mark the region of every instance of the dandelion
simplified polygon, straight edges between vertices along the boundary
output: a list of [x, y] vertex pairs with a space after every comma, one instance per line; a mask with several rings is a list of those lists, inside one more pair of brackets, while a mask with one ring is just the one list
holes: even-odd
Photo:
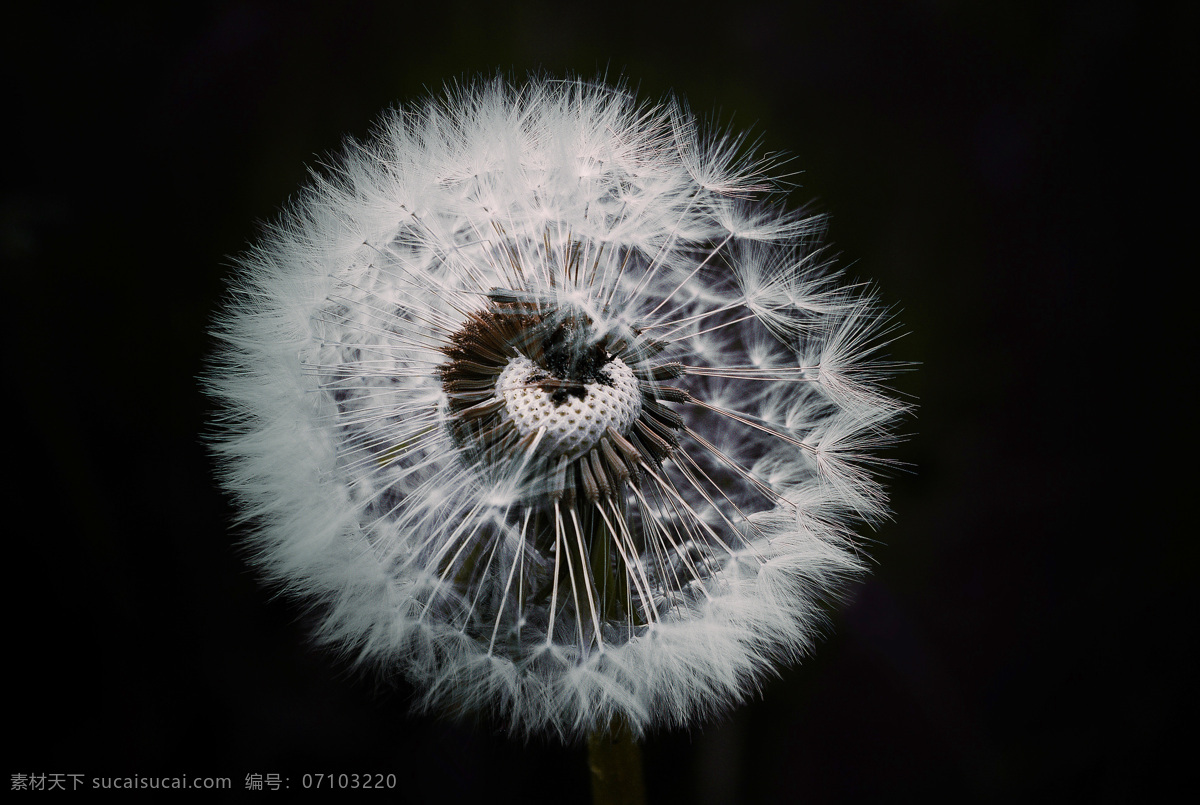
[[459, 87], [417, 109], [396, 111], [308, 187], [258, 247], [246, 254], [216, 332], [223, 343], [206, 382], [223, 407], [215, 441], [224, 480], [253, 524], [250, 547], [265, 576], [320, 611], [318, 637], [364, 665], [409, 678], [427, 708], [491, 713], [521, 735], [544, 730], [572, 739], [622, 723], [632, 733], [695, 722], [748, 697], [771, 670], [806, 654], [821, 627], [823, 607], [864, 564], [852, 527], [887, 515], [876, 455], [904, 408], [879, 384], [896, 368], [884, 359], [891, 319], [864, 287], [843, 287], [818, 246], [824, 223], [776, 204], [769, 163], [749, 156], [740, 136], [704, 131], [681, 103], [640, 104], [621, 87], [539, 79], [517, 88], [497, 79]]

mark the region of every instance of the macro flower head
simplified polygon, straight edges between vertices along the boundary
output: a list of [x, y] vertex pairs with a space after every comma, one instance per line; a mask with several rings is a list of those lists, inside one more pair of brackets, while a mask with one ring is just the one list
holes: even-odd
[[318, 637], [362, 664], [412, 681], [424, 707], [489, 713], [523, 735], [542, 730], [573, 738], [620, 720], [634, 731], [693, 723], [753, 694], [764, 675], [808, 652], [823, 623], [823, 608], [864, 565], [855, 526], [887, 515], [877, 455], [905, 408], [881, 384], [895, 368], [883, 354], [892, 319], [863, 286], [844, 286], [819, 247], [824, 221], [785, 209], [766, 161], [755, 159], [740, 136], [704, 129], [678, 100], [642, 104], [620, 86], [536, 78], [517, 86], [499, 78], [450, 88], [444, 97], [388, 114], [369, 141], [353, 144], [297, 198], [258, 246], [244, 255], [215, 332], [222, 342], [205, 384], [222, 405], [214, 441], [225, 486], [237, 497], [251, 526], [250, 549], [265, 576], [319, 611]]

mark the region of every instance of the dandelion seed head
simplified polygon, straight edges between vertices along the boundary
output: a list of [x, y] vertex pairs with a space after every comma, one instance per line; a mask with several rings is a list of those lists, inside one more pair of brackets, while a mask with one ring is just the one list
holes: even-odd
[[887, 514], [877, 455], [906, 409], [881, 384], [897, 367], [885, 360], [890, 318], [867, 290], [840, 286], [817, 247], [823, 221], [788, 211], [771, 200], [770, 163], [750, 156], [739, 134], [707, 132], [677, 100], [641, 104], [622, 87], [538, 78], [518, 87], [497, 79], [452, 87], [444, 98], [386, 116], [372, 140], [354, 145], [307, 189], [259, 245], [242, 257], [231, 299], [215, 325], [223, 344], [205, 381], [224, 408], [213, 446], [221, 461], [221, 478], [246, 512], [254, 560], [269, 580], [310, 601], [322, 615], [317, 636], [365, 665], [412, 680], [425, 708], [490, 712], [520, 734], [546, 730], [575, 738], [620, 718], [634, 729], [686, 725], [753, 695], [765, 674], [808, 653], [823, 624], [823, 609], [862, 568], [851, 526]]

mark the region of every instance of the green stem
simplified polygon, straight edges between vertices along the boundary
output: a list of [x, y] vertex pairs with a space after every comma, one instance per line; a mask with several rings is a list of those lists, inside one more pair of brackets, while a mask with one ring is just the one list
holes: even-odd
[[591, 773], [593, 805], [646, 805], [642, 766], [641, 749], [624, 720], [619, 718], [606, 730], [598, 730], [590, 735], [588, 741], [589, 764]]

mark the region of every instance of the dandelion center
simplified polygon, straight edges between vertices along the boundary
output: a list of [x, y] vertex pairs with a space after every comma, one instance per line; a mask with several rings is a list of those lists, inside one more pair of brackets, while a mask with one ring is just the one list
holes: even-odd
[[596, 445], [610, 426], [624, 436], [640, 410], [640, 399], [637, 379], [627, 365], [619, 359], [608, 360], [596, 381], [585, 384], [567, 381], [549, 376], [528, 358], [520, 357], [511, 360], [497, 381], [497, 395], [505, 401], [505, 411], [523, 437], [544, 430], [551, 449], [571, 459], [578, 458]]
[[657, 359], [663, 346], [638, 334], [634, 328], [598, 323], [584, 311], [529, 294], [493, 290], [487, 307], [469, 316], [444, 350], [449, 360], [439, 371], [453, 415], [447, 425], [468, 461], [494, 473], [512, 473], [529, 486], [529, 499], [556, 500], [577, 495], [589, 501], [622, 496], [625, 483], [656, 467], [678, 447], [682, 419], [663, 402], [684, 400], [686, 393], [660, 385], [660, 381], [683, 374], [679, 365]]

